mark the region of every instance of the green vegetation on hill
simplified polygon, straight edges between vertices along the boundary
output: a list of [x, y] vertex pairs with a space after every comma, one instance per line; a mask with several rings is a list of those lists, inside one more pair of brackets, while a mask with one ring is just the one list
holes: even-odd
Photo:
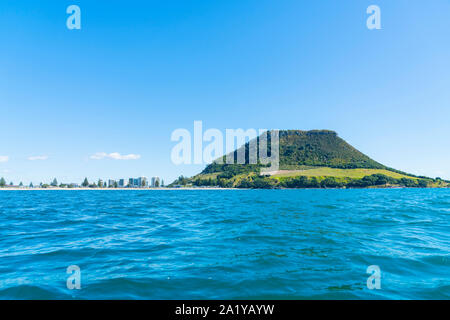
[[[281, 130], [279, 134], [279, 147], [280, 170], [271, 176], [260, 176], [260, 169], [266, 165], [259, 164], [249, 164], [249, 142], [242, 147], [245, 151], [245, 164], [228, 164], [214, 162], [206, 167], [201, 173], [191, 178], [182, 177], [171, 184], [174, 185], [215, 186], [234, 188], [339, 188], [350, 187], [354, 188], [369, 187], [393, 187], [397, 186], [408, 187], [436, 187], [449, 186], [445, 181], [423, 177], [419, 177], [387, 167], [373, 160], [353, 147], [338, 136], [336, 132], [327, 130], [302, 131], [298, 130]], [[267, 143], [270, 155], [270, 135]], [[237, 149], [234, 153], [234, 158], [237, 159]], [[256, 141], [259, 145], [259, 136]]]
[[323, 166], [326, 167], [347, 169], [352, 168], [361, 168], [384, 169], [386, 167], [370, 158], [357, 150], [342, 139], [334, 131], [322, 130], [303, 131], [295, 130], [288, 130], [284, 131], [280, 131], [280, 168], [302, 165], [319, 167]]
[[[181, 184], [186, 185], [190, 185], [202, 187], [207, 186], [216, 186], [226, 188], [298, 188], [356, 188], [379, 187], [443, 187], [447, 186], [444, 182], [433, 179], [424, 179], [403, 177], [397, 178], [379, 173], [367, 175], [362, 177], [354, 178], [342, 176], [341, 177], [329, 176], [309, 176], [305, 175], [276, 177], [264, 176], [254, 173], [246, 175], [238, 175], [230, 179], [222, 178], [218, 173], [206, 175], [199, 175]], [[346, 169], [350, 171], [356, 169]]]
[[282, 170], [272, 176], [278, 178], [287, 177], [306, 176], [310, 177], [315, 176], [328, 176], [339, 177], [352, 178], [356, 179], [375, 174], [382, 174], [396, 179], [405, 178], [417, 179], [418, 178], [409, 175], [391, 171], [386, 169], [366, 169], [362, 168], [354, 169], [344, 169], [325, 167], [312, 167], [307, 169], [299, 170]]
[[[365, 155], [354, 148], [342, 139], [337, 136], [336, 132], [327, 130], [314, 130], [310, 131], [290, 130], [279, 131], [279, 143], [280, 169], [302, 169], [305, 167], [326, 167], [346, 169], [353, 168], [382, 169], [387, 169], [386, 167]], [[246, 164], [221, 164], [214, 162], [206, 167], [201, 174], [205, 174], [219, 172], [223, 173], [229, 177], [244, 173], [259, 172], [263, 165], [259, 164], [249, 164], [249, 142], [241, 148], [245, 148], [245, 158]], [[234, 153], [234, 158], [237, 159], [237, 149]], [[268, 141], [270, 154], [270, 135]]]

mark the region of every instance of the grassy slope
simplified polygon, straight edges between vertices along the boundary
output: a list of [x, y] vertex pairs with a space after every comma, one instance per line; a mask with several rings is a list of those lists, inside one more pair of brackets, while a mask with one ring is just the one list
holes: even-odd
[[[327, 177], [333, 177], [340, 181], [345, 181], [349, 179], [360, 179], [375, 174], [382, 174], [397, 179], [405, 178], [413, 180], [418, 180], [419, 178], [382, 169], [340, 169], [325, 167], [317, 167], [315, 168], [309, 168], [305, 170], [294, 170], [286, 171], [282, 170], [279, 174], [272, 175], [271, 177], [279, 181], [299, 176], [314, 177], [321, 181]], [[241, 180], [246, 178], [259, 176], [257, 173], [252, 172], [236, 175], [230, 179], [235, 187]], [[428, 187], [439, 188], [446, 187], [450, 187], [449, 183], [445, 181], [436, 181], [431, 179], [427, 179], [429, 183]], [[192, 180], [199, 179], [203, 180], [216, 179], [220, 173], [212, 173], [208, 174], [199, 174], [193, 177]]]
[[358, 179], [375, 174], [382, 174], [394, 178], [398, 179], [402, 178], [417, 179], [417, 178], [383, 169], [364, 169], [360, 168], [356, 169], [343, 169], [324, 167], [318, 167], [313, 169], [301, 170], [283, 170], [279, 173], [273, 176], [274, 178], [287, 177], [305, 176], [310, 177], [316, 176], [317, 177], [322, 176], [339, 177], [358, 178]]

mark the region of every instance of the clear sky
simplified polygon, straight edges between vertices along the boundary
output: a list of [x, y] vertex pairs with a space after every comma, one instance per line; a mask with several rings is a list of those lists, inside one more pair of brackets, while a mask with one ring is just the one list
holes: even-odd
[[[302, 1], [298, 0], [154, 1], [49, 1], [1, 0], [0, 5], [0, 175], [15, 182], [48, 182], [55, 177], [64, 182], [81, 182], [86, 175], [90, 180], [140, 176], [160, 176], [168, 183], [181, 174], [190, 176], [202, 169], [202, 165], [173, 165], [170, 156], [172, 147], [171, 134], [177, 128], [193, 129], [193, 121], [202, 120], [204, 128], [226, 128], [331, 129], [361, 151], [385, 165], [416, 174], [450, 179], [450, 2], [446, 0], [421, 1], [395, 0]], [[370, 30], [366, 27], [367, 7], [373, 3], [381, 8], [381, 30]], [[68, 30], [66, 9], [71, 3], [81, 7], [81, 30]], [[119, 154], [133, 159], [90, 158], [100, 152]]]

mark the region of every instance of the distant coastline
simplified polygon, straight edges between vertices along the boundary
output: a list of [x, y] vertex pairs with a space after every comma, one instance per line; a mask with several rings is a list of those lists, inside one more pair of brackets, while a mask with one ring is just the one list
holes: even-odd
[[61, 187], [46, 188], [10, 187], [0, 188], [0, 191], [165, 191], [184, 190], [188, 191], [197, 190], [341, 190], [376, 189], [445, 189], [450, 188], [441, 186], [437, 187], [422, 187], [424, 188], [416, 187], [394, 186], [381, 186], [359, 187], [341, 187], [331, 188], [333, 187], [325, 188], [285, 188], [281, 187], [277, 188], [258, 188], [214, 187], [193, 187], [189, 186], [187, 187], [172, 187], [150, 188], [59, 188]]
[[181, 188], [173, 187], [149, 188], [62, 188], [58, 187], [48, 188], [39, 188], [17, 187], [7, 187], [3, 188], [0, 188], [0, 191], [153, 191], [176, 190], [243, 190], [245, 189], [231, 188], [209, 187], [179, 187]]

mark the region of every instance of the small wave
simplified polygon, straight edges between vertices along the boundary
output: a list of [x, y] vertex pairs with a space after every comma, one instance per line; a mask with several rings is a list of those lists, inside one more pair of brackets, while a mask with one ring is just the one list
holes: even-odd
[[18, 286], [12, 287], [0, 290], [0, 299], [11, 300], [9, 299], [18, 300], [45, 300], [66, 299], [70, 299], [73, 297], [70, 295], [62, 293], [49, 288], [40, 287], [32, 285], [20, 285]]

